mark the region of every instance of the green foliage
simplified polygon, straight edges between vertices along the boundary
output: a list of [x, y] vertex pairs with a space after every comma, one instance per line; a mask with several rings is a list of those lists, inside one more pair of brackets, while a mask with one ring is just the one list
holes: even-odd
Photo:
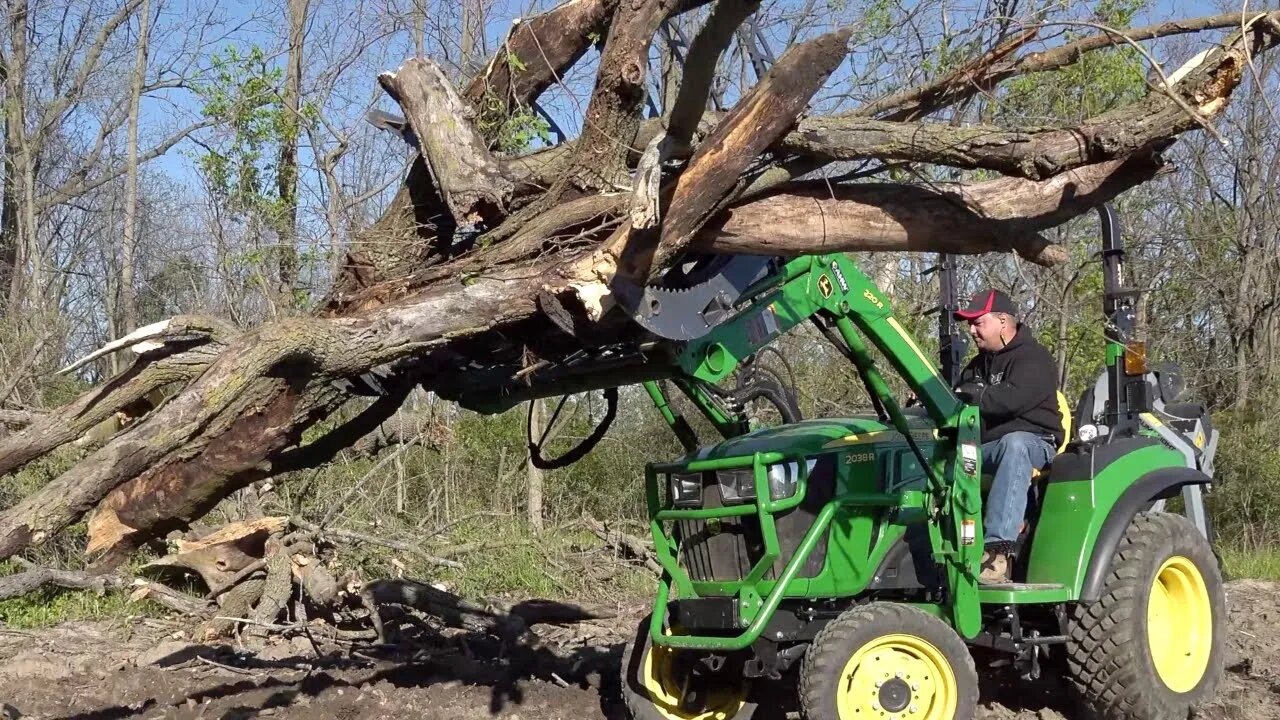
[[50, 373], [50, 377], [41, 378], [40, 389], [42, 404], [46, 407], [59, 407], [74, 400], [89, 388], [81, 378], [69, 374], [57, 375]]
[[[1049, 72], [1032, 74], [1012, 79], [1006, 83], [999, 100], [999, 118], [1012, 124], [1046, 118], [1053, 118], [1064, 121], [1081, 120], [1136, 101], [1146, 94], [1144, 59], [1137, 49], [1128, 44], [1086, 54], [1075, 64]], [[1103, 0], [1094, 8], [1099, 24], [1118, 29], [1128, 28], [1137, 13], [1147, 5], [1147, 0]], [[1062, 42], [1068, 43], [1098, 31], [1091, 27], [1073, 28], [1065, 33]]]
[[1280, 417], [1272, 409], [1256, 405], [1256, 409], [1217, 412], [1214, 417], [1220, 436], [1216, 457], [1216, 483], [1209, 500], [1217, 534], [1224, 545], [1252, 551], [1276, 546], [1280, 541], [1280, 517], [1275, 510], [1280, 507], [1280, 427]]
[[953, 69], [963, 62], [971, 58], [979, 50], [976, 42], [955, 43], [951, 37], [943, 36], [931, 53], [921, 59], [921, 66], [928, 76], [940, 76]]
[[127, 593], [112, 590], [102, 594], [91, 591], [81, 591], [56, 588], [45, 588], [24, 596], [0, 601], [0, 626], [16, 629], [39, 629], [67, 622], [104, 620], [143, 615], [158, 615], [163, 613], [163, 609], [148, 601], [129, 603]]
[[[278, 148], [282, 143], [298, 138], [299, 120], [284, 108], [280, 92], [282, 70], [270, 66], [262, 49], [256, 46], [244, 53], [232, 45], [222, 52], [214, 55], [209, 80], [196, 84], [194, 90], [203, 103], [202, 111], [205, 116], [215, 120], [228, 132], [222, 142], [197, 154], [198, 166], [215, 195], [226, 203], [228, 208], [237, 213], [259, 213], [273, 218], [283, 210], [282, 200], [269, 189], [270, 179], [275, 177]], [[317, 110], [311, 106], [307, 111], [313, 118]]]
[[506, 61], [509, 69], [512, 74], [523, 72], [527, 69], [525, 65], [515, 53], [508, 52], [506, 56]]
[[[888, 34], [894, 28], [894, 21], [893, 10], [895, 6], [887, 0], [870, 0], [864, 8], [861, 23], [855, 32], [854, 42], [863, 42], [882, 37]], [[844, 5], [843, 0], [837, 4]]]
[[27, 495], [44, 486], [70, 468], [76, 463], [81, 453], [73, 448], [64, 447], [36, 461], [31, 462], [16, 472], [0, 478], [0, 509], [11, 507]]
[[1227, 576], [1234, 579], [1251, 578], [1280, 582], [1280, 551], [1268, 548], [1246, 549], [1232, 546], [1220, 547], [1220, 553]]
[[[464, 556], [465, 569], [431, 572], [465, 597], [483, 597], [594, 598], [642, 596], [652, 591], [651, 581], [642, 570], [619, 567], [619, 573], [600, 576], [606, 580], [602, 586], [583, 567], [584, 554], [590, 553], [603, 558], [609, 557], [608, 551], [598, 551], [599, 541], [590, 533], [574, 527], [557, 527], [535, 534], [525, 522], [497, 522], [491, 520], [469, 523], [454, 532], [453, 541], [462, 543], [483, 542], [490, 549]], [[588, 564], [599, 565], [594, 559]]]
[[[297, 186], [297, 162], [282, 162], [282, 152], [291, 145], [295, 147], [302, 131], [318, 123], [321, 108], [311, 101], [300, 100], [297, 113], [286, 107], [282, 93], [283, 71], [256, 45], [245, 51], [231, 45], [212, 57], [210, 71], [192, 88], [202, 103], [202, 114], [216, 122], [217, 131], [211, 140], [200, 144], [200, 150], [189, 153], [214, 200], [225, 210], [229, 219], [243, 224], [251, 253], [238, 257], [225, 252], [223, 270], [247, 283], [270, 286], [275, 269], [299, 276], [305, 267], [317, 264], [315, 252], [300, 259], [297, 248], [281, 242], [292, 243], [297, 200], [290, 188]], [[280, 286], [282, 300], [296, 308], [305, 305], [306, 294]], [[280, 242], [262, 242], [266, 230], [274, 231]]]
[[[504, 113], [501, 101], [490, 96], [483, 101], [484, 109], [475, 122], [475, 127], [498, 151], [509, 154], [516, 154], [533, 148], [537, 142], [547, 147], [552, 144], [549, 123], [530, 108], [520, 106], [509, 113]], [[514, 56], [508, 56], [510, 61], [515, 60]]]
[[[47, 586], [24, 596], [0, 600], [0, 627], [19, 629], [38, 629], [66, 622], [103, 620], [142, 616], [158, 617], [167, 613], [164, 608], [150, 601], [128, 602], [128, 590], [111, 590], [101, 593], [90, 590], [77, 590]], [[22, 568], [12, 561], [0, 559], [0, 577], [22, 572]]]

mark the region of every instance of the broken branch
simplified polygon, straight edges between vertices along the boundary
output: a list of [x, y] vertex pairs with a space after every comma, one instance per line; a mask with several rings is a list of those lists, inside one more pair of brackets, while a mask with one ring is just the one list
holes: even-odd
[[381, 74], [378, 79], [383, 88], [400, 104], [419, 142], [423, 157], [456, 222], [460, 224], [495, 223], [506, 213], [514, 187], [503, 173], [502, 168], [490, 154], [485, 141], [468, 120], [469, 111], [438, 65], [427, 59], [415, 58], [407, 61], [396, 71]]

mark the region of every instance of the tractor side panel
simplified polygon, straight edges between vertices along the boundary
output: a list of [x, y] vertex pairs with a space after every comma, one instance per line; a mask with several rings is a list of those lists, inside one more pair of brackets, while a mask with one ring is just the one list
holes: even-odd
[[[862, 592], [869, 583], [880, 560], [901, 532], [901, 528], [886, 525], [881, 519], [882, 510], [877, 508], [845, 507], [839, 511], [829, 527], [825, 569], [816, 576], [805, 580], [796, 579], [788, 589], [788, 595], [794, 597], [849, 597]], [[833, 456], [836, 460], [837, 494], [880, 491], [896, 474], [897, 447], [869, 443], [850, 447], [843, 452]]]
[[1059, 456], [1047, 481], [1043, 486], [1043, 499], [1031, 546], [1026, 579], [1027, 583], [1058, 583], [1071, 589], [1073, 598], [1079, 596], [1099, 533], [1120, 496], [1146, 473], [1157, 468], [1182, 466], [1184, 462], [1178, 453], [1162, 445], [1144, 443], [1133, 448], [1116, 448], [1112, 457], [1090, 457], [1087, 462], [1063, 462], [1066, 456]]

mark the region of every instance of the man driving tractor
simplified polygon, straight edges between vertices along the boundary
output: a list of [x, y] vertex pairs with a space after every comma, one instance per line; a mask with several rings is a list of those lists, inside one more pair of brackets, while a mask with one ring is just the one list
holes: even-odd
[[1016, 546], [1024, 521], [1033, 472], [1048, 466], [1065, 435], [1057, 399], [1054, 358], [1016, 318], [1016, 308], [1007, 294], [991, 288], [975, 294], [967, 307], [955, 312], [956, 319], [966, 321], [978, 352], [961, 373], [957, 394], [966, 402], [978, 406], [982, 421], [982, 466], [994, 476], [988, 497], [984, 520], [985, 545], [980, 582], [987, 584], [1009, 583], [1010, 553]]

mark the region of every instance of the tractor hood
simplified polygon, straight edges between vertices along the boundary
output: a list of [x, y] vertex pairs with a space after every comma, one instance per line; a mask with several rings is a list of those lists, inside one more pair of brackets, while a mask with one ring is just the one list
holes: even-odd
[[[851, 445], [860, 445], [868, 442], [889, 443], [902, 440], [902, 434], [871, 415], [847, 418], [822, 418], [774, 427], [764, 428], [711, 445], [704, 446], [678, 459], [677, 463], [686, 463], [696, 460], [730, 458], [775, 451], [809, 456]], [[908, 417], [913, 436], [922, 443], [929, 443], [934, 441], [933, 426], [927, 418]]]

